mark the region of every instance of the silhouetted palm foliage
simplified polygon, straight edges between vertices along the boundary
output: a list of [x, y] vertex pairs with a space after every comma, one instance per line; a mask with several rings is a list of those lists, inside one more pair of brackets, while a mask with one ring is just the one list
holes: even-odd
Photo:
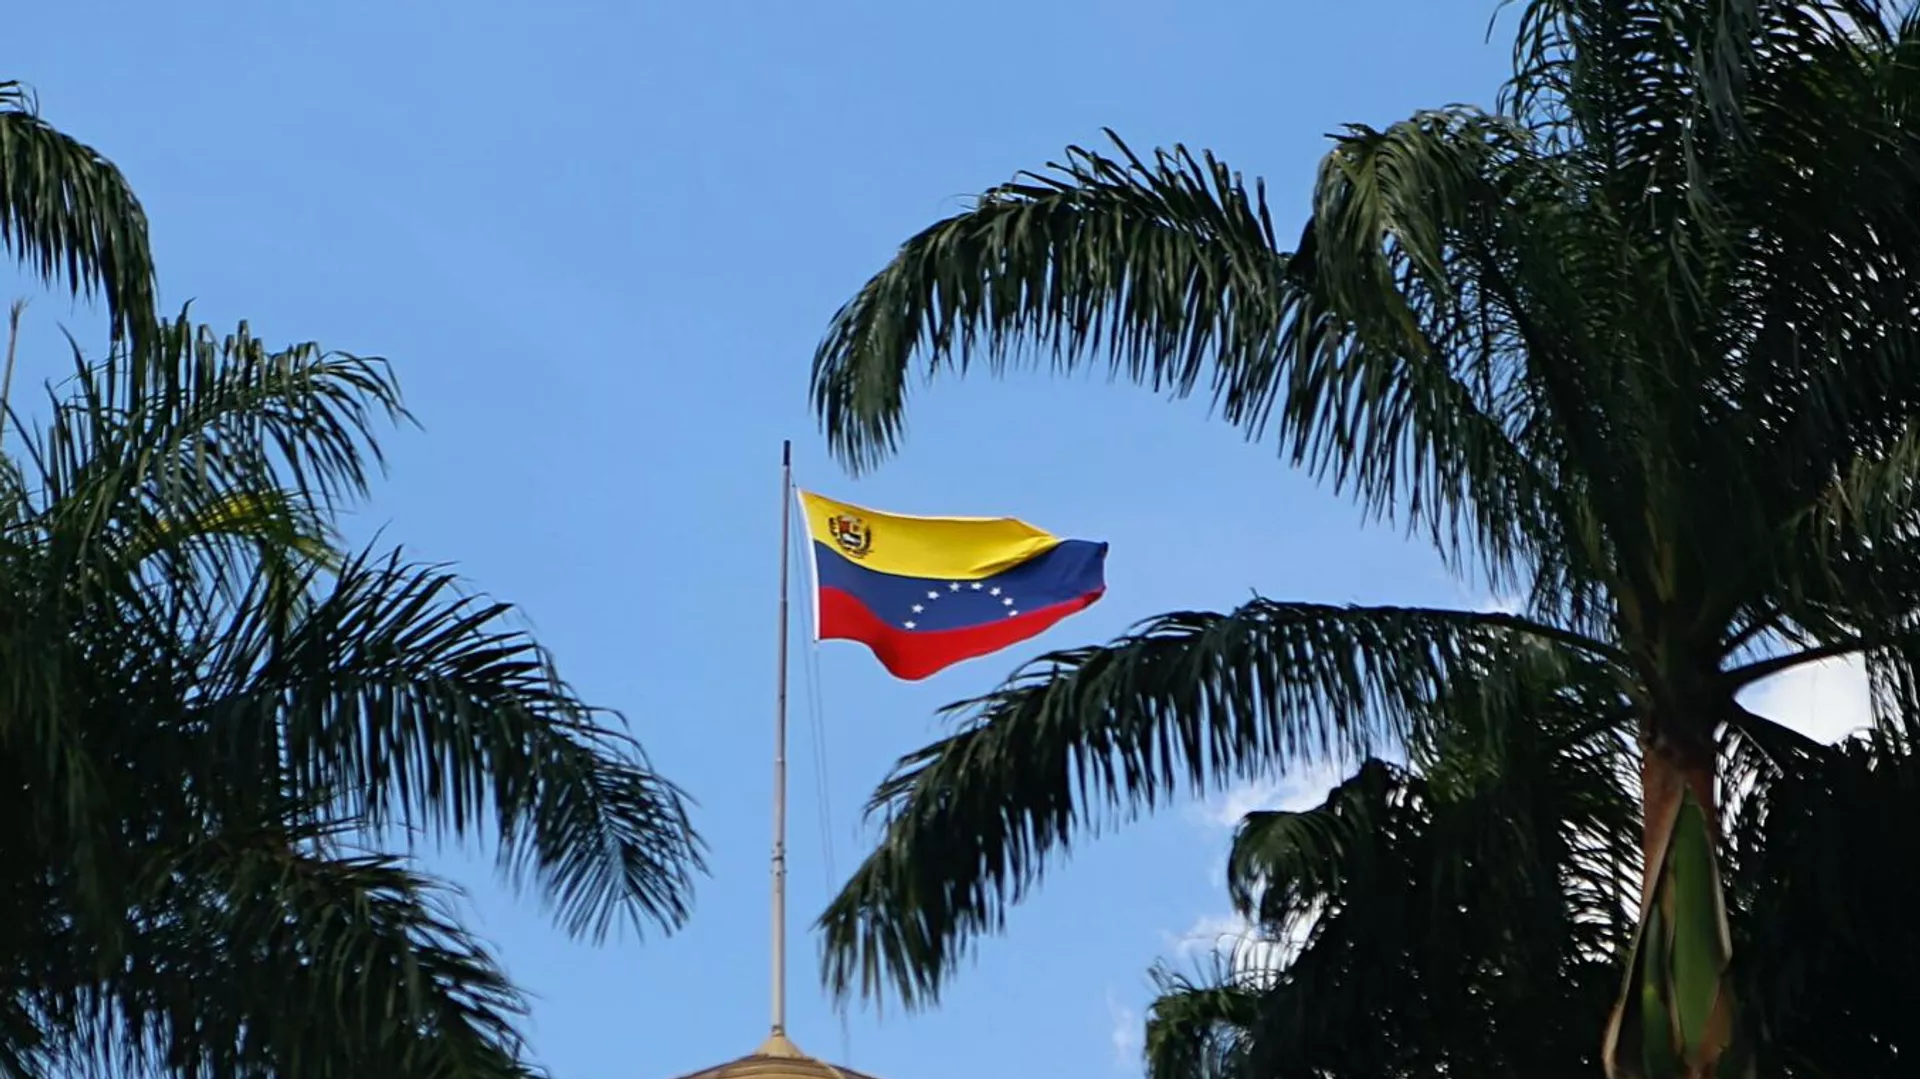
[[341, 501], [359, 496], [378, 457], [376, 425], [405, 414], [384, 363], [300, 346], [273, 352], [242, 327], [221, 339], [181, 317], [157, 325], [154, 350], [76, 365], [72, 380], [50, 387], [43, 415], [13, 415], [0, 465], [0, 819], [0, 1074], [32, 1079], [97, 1071], [206, 1077], [476, 1077], [526, 1074], [515, 1024], [523, 1003], [491, 957], [449, 914], [447, 888], [376, 845], [403, 830], [424, 839], [495, 837], [503, 871], [538, 888], [568, 931], [598, 936], [618, 921], [671, 927], [683, 920], [699, 851], [677, 790], [653, 772], [635, 744], [565, 686], [534, 642], [508, 624], [508, 607], [466, 594], [447, 570], [386, 552], [340, 553], [330, 523]]
[[[1605, 1007], [1618, 989], [1618, 959], [1629, 943], [1632, 882], [1639, 872], [1630, 708], [1601, 672], [1522, 652], [1482, 679], [1456, 687], [1445, 702], [1460, 722], [1430, 730], [1415, 746], [1408, 766], [1370, 759], [1310, 810], [1250, 813], [1236, 833], [1227, 871], [1235, 907], [1269, 940], [1298, 943], [1277, 969], [1255, 950], [1236, 955], [1207, 982], [1161, 970], [1162, 995], [1148, 1021], [1147, 1054], [1152, 1079], [1265, 1079], [1469, 1075], [1489, 1077], [1596, 1074]], [[1490, 695], [1511, 699], [1488, 709]]]
[[[1633, 903], [1637, 848], [1619, 842], [1636, 796], [1627, 726], [1606, 730], [1584, 721], [1592, 700], [1570, 709], [1530, 712], [1542, 722], [1495, 731], [1442, 732], [1410, 769], [1370, 760], [1312, 810], [1250, 813], [1239, 831], [1228, 866], [1234, 906], [1259, 930], [1197, 976], [1163, 968], [1155, 972], [1162, 991], [1147, 1021], [1146, 1058], [1150, 1079], [1385, 1079], [1453, 1074], [1523, 1077], [1595, 1076], [1600, 1015], [1619, 978], [1628, 940], [1621, 926]], [[1920, 809], [1920, 766], [1904, 734], [1875, 733], [1829, 748], [1742, 716], [1731, 728], [1724, 761], [1729, 798], [1727, 882], [1738, 960], [1732, 972], [1751, 1023], [1761, 1030], [1757, 1072], [1780, 1079], [1841, 1075], [1893, 1079], [1920, 1045], [1911, 976], [1920, 948], [1905, 907], [1920, 859], [1920, 840], [1859, 825], [1912, 819]], [[1300, 943], [1278, 964], [1268, 940]]]
[[1920, 818], [1920, 756], [1911, 722], [1902, 720], [1833, 747], [1814, 746], [1774, 730], [1757, 729], [1736, 749], [1731, 772], [1748, 778], [1757, 794], [1744, 802], [1729, 828], [1728, 887], [1737, 957], [1734, 970], [1756, 1031], [1760, 1075], [1809, 1079], [1830, 1076], [1893, 1079], [1910, 1074], [1920, 1047], [1920, 1027], [1912, 1023], [1920, 998], [1912, 973], [1920, 963], [1920, 927], [1913, 918], [1910, 898], [1920, 887], [1920, 835], [1907, 823]]
[[63, 284], [76, 295], [103, 291], [116, 335], [131, 335], [144, 343], [156, 331], [154, 275], [146, 218], [140, 204], [117, 167], [98, 152], [41, 120], [29, 89], [15, 81], [0, 81], [0, 244], [48, 285]]
[[976, 206], [913, 237], [837, 316], [816, 358], [813, 396], [833, 448], [853, 466], [872, 466], [898, 443], [912, 374], [1049, 359], [1063, 370], [1094, 363], [1176, 396], [1207, 389], [1225, 417], [1381, 515], [1428, 535], [1461, 574], [1525, 599], [1518, 615], [1253, 602], [1233, 612], [1167, 615], [1114, 644], [1045, 656], [988, 697], [958, 706], [959, 733], [907, 759], [876, 796], [887, 834], [823, 917], [832, 984], [926, 999], [1076, 830], [1152, 808], [1173, 794], [1331, 754], [1359, 755], [1418, 734], [1438, 701], [1520, 637], [1599, 666], [1633, 708], [1640, 753], [1646, 872], [1632, 960], [1605, 1043], [1616, 1075], [1705, 1076], [1749, 1062], [1732, 986], [1715, 787], [1720, 737], [1742, 686], [1820, 657], [1859, 653], [1875, 673], [1884, 711], [1920, 715], [1920, 553], [1912, 542], [1920, 427], [1920, 27], [1907, 11], [1848, 0], [1534, 0], [1521, 6], [1514, 73], [1498, 113], [1456, 106], [1341, 135], [1321, 167], [1310, 218], [1290, 252], [1281, 248], [1261, 190], [1209, 154], [1070, 151], [1063, 164], [990, 191]]

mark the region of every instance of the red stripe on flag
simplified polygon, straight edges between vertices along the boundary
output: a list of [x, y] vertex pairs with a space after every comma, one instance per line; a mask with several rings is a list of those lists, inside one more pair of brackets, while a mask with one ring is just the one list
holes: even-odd
[[1069, 601], [973, 627], [935, 631], [910, 631], [882, 621], [848, 592], [823, 585], [819, 593], [819, 638], [849, 640], [867, 645], [891, 675], [906, 680], [920, 680], [958, 662], [988, 654], [1041, 633], [1068, 616], [1095, 603], [1104, 592], [1096, 591]]

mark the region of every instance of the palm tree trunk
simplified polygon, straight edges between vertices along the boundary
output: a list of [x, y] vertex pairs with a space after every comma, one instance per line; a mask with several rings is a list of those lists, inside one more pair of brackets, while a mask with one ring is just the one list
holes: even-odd
[[1734, 1046], [1734, 1003], [1727, 973], [1731, 945], [1718, 865], [1719, 835], [1716, 806], [1716, 754], [1712, 739], [1657, 726], [1643, 742], [1643, 876], [1640, 915], [1622, 994], [1609, 1024], [1603, 1055], [1610, 1079], [1712, 1079], [1731, 1074], [1722, 1068]]

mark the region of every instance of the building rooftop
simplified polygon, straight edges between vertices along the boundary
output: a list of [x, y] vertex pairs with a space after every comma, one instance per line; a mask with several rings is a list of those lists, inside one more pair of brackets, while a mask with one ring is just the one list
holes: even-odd
[[722, 1064], [683, 1075], [677, 1079], [876, 1079], [870, 1075], [821, 1061], [804, 1054], [783, 1033], [775, 1032], [751, 1054]]

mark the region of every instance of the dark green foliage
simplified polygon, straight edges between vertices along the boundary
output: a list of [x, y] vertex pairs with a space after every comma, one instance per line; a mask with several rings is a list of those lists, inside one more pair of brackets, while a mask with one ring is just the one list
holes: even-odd
[[[1416, 740], [1412, 765], [1367, 760], [1315, 809], [1250, 813], [1236, 834], [1227, 875], [1235, 906], [1270, 940], [1299, 942], [1284, 966], [1244, 962], [1199, 982], [1167, 972], [1148, 1027], [1148, 1068], [1155, 1079], [1463, 1075], [1512, 1076], [1596, 1075], [1602, 1022], [1618, 984], [1616, 958], [1627, 945], [1632, 881], [1639, 872], [1629, 710], [1597, 672], [1522, 654], [1439, 703], [1459, 720]], [[1478, 697], [1512, 693], [1516, 708], [1487, 710]]]
[[[884, 845], [867, 858], [823, 917], [831, 938], [858, 946], [829, 953], [831, 980], [841, 990], [897, 984], [910, 1002], [937, 991], [940, 975], [961, 957], [949, 944], [997, 927], [1006, 907], [1038, 880], [1046, 854], [1066, 845], [1075, 831], [1151, 809], [1183, 788], [1195, 792], [1222, 778], [1258, 775], [1276, 758], [1364, 752], [1376, 742], [1397, 740], [1458, 706], [1449, 689], [1530, 647], [1520, 639], [1528, 623], [1512, 616], [1390, 608], [1349, 608], [1256, 601], [1229, 615], [1168, 615], [1115, 645], [1049, 656], [987, 698], [954, 706], [966, 715], [963, 731], [910, 757], [875, 799], [895, 806]], [[1507, 704], [1488, 682], [1473, 704], [1497, 714]], [[1538, 662], [1576, 662], [1558, 648]], [[875, 914], [910, 908], [920, 916], [896, 919]]]
[[[1653, 965], [1621, 995], [1620, 1076], [1647, 1073], [1638, 1045], [1673, 1049], [1649, 1074], [1704, 1074], [1739, 1055], [1725, 1031], [1755, 1029], [1731, 1002], [1715, 831], [1690, 830], [1740, 688], [1800, 663], [1857, 653], [1870, 667], [1885, 716], [1920, 715], [1920, 564], [1912, 477], [1920, 458], [1920, 28], [1905, 7], [1836, 0], [1531, 0], [1520, 8], [1514, 74], [1496, 113], [1454, 106], [1340, 134], [1320, 169], [1309, 219], [1288, 251], [1280, 247], [1260, 190], [1207, 153], [1071, 150], [1062, 164], [988, 192], [976, 206], [920, 233], [838, 313], [814, 360], [813, 400], [835, 452], [856, 468], [879, 462], [902, 437], [907, 388], [916, 375], [1022, 363], [1093, 364], [1176, 397], [1207, 391], [1223, 416], [1381, 516], [1428, 537], [1467, 581], [1524, 598], [1519, 613], [1499, 626], [1453, 612], [1394, 612], [1394, 634], [1365, 614], [1315, 623], [1312, 609], [1262, 601], [1231, 615], [1181, 615], [1111, 645], [1046, 657], [964, 712], [961, 733], [906, 760], [876, 798], [886, 837], [825, 915], [828, 978], [839, 987], [926, 1000], [1077, 828], [1155, 806], [1175, 791], [1413, 737], [1476, 667], [1455, 662], [1497, 633], [1590, 665], [1627, 705], [1649, 783], [1644, 851], [1681, 860], [1651, 863], [1665, 922], [1648, 940], [1684, 963]], [[1296, 618], [1316, 625], [1313, 634], [1267, 632]]]
[[157, 324], [154, 349], [76, 365], [70, 381], [50, 387], [45, 420], [15, 415], [0, 485], [0, 820], [0, 1073], [31, 1079], [96, 1071], [205, 1077], [482, 1077], [526, 1074], [515, 1024], [524, 1003], [486, 952], [451, 916], [444, 887], [374, 845], [403, 831], [428, 841], [495, 836], [503, 872], [538, 888], [569, 932], [600, 936], [616, 923], [672, 927], [683, 921], [699, 852], [678, 791], [653, 772], [636, 744], [561, 683], [536, 643], [509, 625], [509, 607], [463, 593], [448, 571], [388, 553], [340, 551], [330, 525], [334, 508], [364, 492], [378, 424], [406, 415], [385, 364], [303, 345], [274, 352], [243, 327], [222, 339], [182, 318]]
[[1736, 970], [1750, 1014], [1762, 1076], [1891, 1078], [1908, 1075], [1920, 1046], [1920, 1028], [1911, 1021], [1920, 1000], [1912, 973], [1920, 961], [1920, 934], [1911, 915], [1911, 897], [1920, 886], [1920, 836], [1908, 824], [1920, 811], [1920, 756], [1908, 735], [1874, 732], [1832, 748], [1757, 729], [1737, 747], [1756, 788], [1729, 823], [1729, 886], [1736, 938]]
[[[1250, 813], [1238, 833], [1229, 864], [1229, 892], [1259, 934], [1195, 976], [1163, 968], [1156, 973], [1162, 992], [1147, 1021], [1147, 1069], [1152, 1079], [1378, 1079], [1464, 1073], [1487, 1078], [1596, 1075], [1599, 1018], [1618, 987], [1638, 869], [1638, 844], [1622, 842], [1637, 794], [1626, 731], [1580, 723], [1592, 701], [1504, 731], [1447, 731], [1408, 768], [1369, 760], [1312, 810]], [[1882, 826], [1920, 813], [1920, 761], [1903, 737], [1875, 733], [1830, 748], [1744, 716], [1727, 729], [1728, 883], [1739, 960], [1733, 972], [1758, 1051], [1758, 1074], [1774, 1079], [1895, 1079], [1920, 1045], [1910, 973], [1920, 956], [1907, 908], [1920, 852], [1908, 829]], [[1300, 941], [1278, 965], [1260, 939]]]
[[48, 284], [63, 284], [76, 295], [103, 291], [116, 333], [145, 344], [156, 329], [154, 272], [144, 212], [120, 171], [102, 155], [41, 120], [29, 90], [16, 81], [0, 81], [0, 245], [12, 252], [22, 265]]

